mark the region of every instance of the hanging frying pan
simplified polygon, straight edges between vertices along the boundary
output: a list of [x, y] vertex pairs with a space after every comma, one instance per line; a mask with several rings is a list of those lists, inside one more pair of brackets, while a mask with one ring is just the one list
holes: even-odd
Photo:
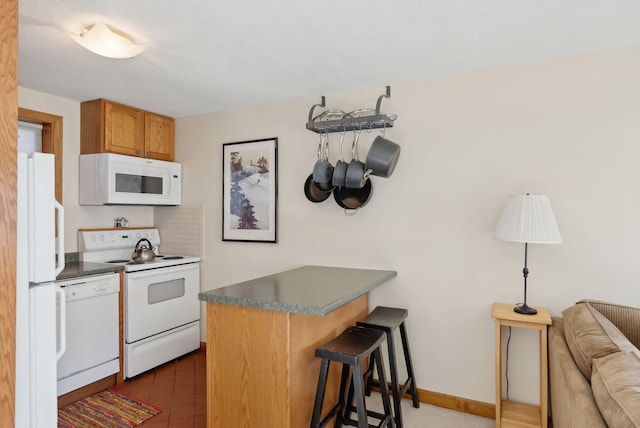
[[313, 180], [313, 174], [310, 174], [307, 178], [304, 185], [304, 192], [307, 199], [313, 203], [317, 203], [325, 201], [331, 194], [331, 190], [326, 191], [318, 188], [316, 184]]
[[363, 187], [361, 188], [349, 188], [345, 186], [336, 187], [333, 191], [333, 195], [336, 202], [339, 206], [345, 209], [345, 213], [349, 210], [356, 210], [366, 205], [371, 197], [372, 191], [372, 184], [370, 179], [367, 179]]

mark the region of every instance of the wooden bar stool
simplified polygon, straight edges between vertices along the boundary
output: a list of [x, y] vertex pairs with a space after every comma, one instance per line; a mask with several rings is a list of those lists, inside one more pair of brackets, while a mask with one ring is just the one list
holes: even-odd
[[[336, 338], [316, 349], [315, 353], [316, 357], [322, 358], [310, 428], [318, 428], [326, 426], [335, 415], [336, 419], [335, 427], [340, 427], [344, 424], [360, 428], [381, 427], [394, 427], [388, 391], [384, 376], [384, 370], [380, 348], [381, 344], [384, 340], [384, 335], [382, 331], [363, 327], [351, 326]], [[374, 360], [382, 383], [381, 392], [384, 414], [372, 411], [366, 409], [362, 365], [369, 356]], [[331, 360], [342, 364], [342, 371], [338, 401], [322, 420], [321, 417], [329, 367]], [[379, 425], [369, 425], [368, 416], [380, 420]], [[351, 411], [356, 411], [358, 419], [354, 420], [350, 418]], [[354, 410], [351, 400], [355, 394], [356, 406]], [[350, 370], [352, 374], [350, 382], [349, 377]]]
[[[391, 387], [394, 404], [394, 412], [395, 424], [397, 428], [402, 428], [403, 424], [402, 419], [401, 404], [401, 400], [407, 392], [411, 394], [414, 408], [419, 408], [420, 405], [417, 394], [415, 380], [406, 331], [405, 322], [409, 312], [406, 309], [378, 306], [364, 319], [356, 323], [356, 325], [379, 330], [386, 334], [390, 370], [391, 374]], [[399, 327], [408, 377], [401, 387], [398, 380], [397, 366], [393, 336], [394, 331]], [[365, 392], [369, 396], [372, 385], [380, 387], [384, 382], [380, 377], [377, 381], [373, 379], [374, 360], [375, 356], [370, 360], [369, 366], [364, 375], [366, 380]]]

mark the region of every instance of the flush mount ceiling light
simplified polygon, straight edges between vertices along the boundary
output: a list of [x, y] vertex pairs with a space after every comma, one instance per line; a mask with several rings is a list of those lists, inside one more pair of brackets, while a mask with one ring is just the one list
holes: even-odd
[[128, 35], [108, 27], [102, 22], [98, 22], [91, 27], [85, 28], [79, 35], [69, 34], [76, 42], [85, 48], [97, 54], [105, 57], [122, 59], [135, 57], [139, 54], [146, 48], [147, 44], [136, 44], [130, 39]]

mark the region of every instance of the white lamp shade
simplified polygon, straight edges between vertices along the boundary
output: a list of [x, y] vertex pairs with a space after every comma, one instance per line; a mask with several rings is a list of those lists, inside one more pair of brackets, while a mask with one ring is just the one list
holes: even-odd
[[82, 33], [78, 35], [74, 34], [69, 34], [75, 41], [85, 48], [97, 54], [105, 57], [122, 59], [131, 58], [139, 54], [146, 48], [146, 44], [135, 44], [123, 34], [113, 31], [102, 22], [98, 22], [88, 30], [84, 29]]
[[548, 198], [542, 195], [520, 195], [510, 197], [503, 211], [495, 232], [495, 238], [499, 240], [523, 243], [562, 243], [562, 239], [553, 214]]

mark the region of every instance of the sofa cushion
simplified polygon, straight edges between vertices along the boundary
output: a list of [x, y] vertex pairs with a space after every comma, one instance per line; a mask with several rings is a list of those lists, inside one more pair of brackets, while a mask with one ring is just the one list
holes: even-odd
[[640, 348], [640, 308], [602, 301], [585, 299], [580, 302], [586, 302], [609, 320], [627, 337], [636, 348]]
[[593, 359], [602, 357], [615, 352], [626, 351], [632, 351], [636, 349], [630, 341], [621, 333], [619, 329], [598, 311], [585, 302], [577, 304], [563, 311], [565, 336], [566, 342], [577, 365], [587, 380], [591, 379], [592, 363]]
[[640, 357], [637, 352], [619, 352], [593, 360], [593, 371], [591, 379], [592, 390], [595, 400], [602, 415], [609, 427], [631, 427], [640, 428]]

